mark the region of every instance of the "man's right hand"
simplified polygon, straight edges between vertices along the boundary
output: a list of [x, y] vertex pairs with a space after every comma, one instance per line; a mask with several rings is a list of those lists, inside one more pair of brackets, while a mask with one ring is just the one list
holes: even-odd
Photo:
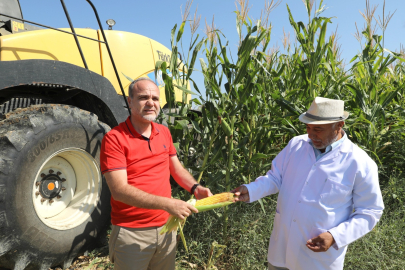
[[251, 202], [250, 201], [250, 199], [249, 192], [246, 186], [242, 185], [238, 187], [231, 191], [233, 194], [234, 192], [236, 196], [240, 196], [239, 197], [235, 197], [235, 201]]
[[198, 211], [195, 207], [188, 203], [181, 200], [175, 199], [171, 199], [169, 204], [167, 205], [167, 209], [165, 209], [170, 215], [178, 217], [182, 219], [182, 220], [189, 216], [194, 212], [194, 213], [198, 213]]

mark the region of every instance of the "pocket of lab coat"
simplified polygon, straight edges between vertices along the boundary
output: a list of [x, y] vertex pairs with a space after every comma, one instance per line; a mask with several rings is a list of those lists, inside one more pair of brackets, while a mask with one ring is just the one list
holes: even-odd
[[321, 203], [326, 206], [335, 206], [344, 203], [349, 199], [347, 197], [353, 188], [350, 187], [337, 182], [330, 179], [327, 179], [320, 195], [321, 199]]

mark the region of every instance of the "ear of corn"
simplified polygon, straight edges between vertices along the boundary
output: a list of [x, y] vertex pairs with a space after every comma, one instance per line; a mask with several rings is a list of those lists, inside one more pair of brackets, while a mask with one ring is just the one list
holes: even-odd
[[251, 131], [249, 125], [247, 121], [243, 121], [242, 123], [244, 128], [245, 128], [246, 132], [249, 133]]
[[[197, 201], [193, 199], [186, 201], [197, 208], [198, 211], [201, 212], [210, 210], [226, 206], [234, 202], [234, 194], [229, 192], [225, 192], [208, 197]], [[178, 229], [180, 229], [180, 234], [184, 247], [188, 253], [188, 250], [185, 238], [183, 233], [183, 229], [186, 219], [182, 220], [180, 218], [170, 215], [168, 220], [162, 229], [160, 233], [161, 235], [165, 233], [169, 233]]]
[[216, 194], [216, 195], [199, 200], [195, 203], [195, 206], [199, 212], [207, 211], [210, 210], [226, 206], [233, 203], [234, 201], [234, 194], [229, 192], [225, 192], [225, 193]]
[[225, 120], [226, 119], [222, 119], [221, 122], [222, 129], [223, 129], [226, 135], [226, 136], [230, 137], [232, 134], [233, 133], [231, 128]]

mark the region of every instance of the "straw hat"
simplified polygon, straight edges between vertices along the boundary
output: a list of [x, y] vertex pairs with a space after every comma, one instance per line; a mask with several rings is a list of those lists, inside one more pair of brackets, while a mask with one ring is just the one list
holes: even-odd
[[329, 99], [320, 97], [316, 97], [307, 112], [304, 113], [299, 116], [299, 120], [304, 123], [309, 124], [326, 124], [338, 122], [343, 121], [348, 118], [349, 114], [348, 112], [344, 111], [344, 101], [340, 100]]

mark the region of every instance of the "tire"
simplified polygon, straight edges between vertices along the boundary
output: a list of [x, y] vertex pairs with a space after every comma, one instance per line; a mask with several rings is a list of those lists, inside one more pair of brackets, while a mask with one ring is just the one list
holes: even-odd
[[0, 266], [17, 269], [48, 269], [53, 266], [59, 265], [67, 268], [75, 257], [89, 249], [94, 247], [98, 237], [110, 223], [110, 193], [105, 181], [101, 175], [99, 167], [99, 154], [102, 138], [110, 129], [107, 125], [99, 121], [96, 115], [72, 106], [46, 104], [16, 110], [7, 114], [6, 119], [0, 122]]

